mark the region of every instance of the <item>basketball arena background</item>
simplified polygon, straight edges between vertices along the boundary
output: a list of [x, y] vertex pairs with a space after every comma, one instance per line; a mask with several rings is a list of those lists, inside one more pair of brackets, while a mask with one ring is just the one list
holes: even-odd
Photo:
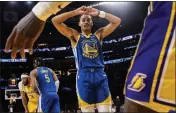
[[[13, 91], [13, 89], [18, 89], [18, 83], [20, 79], [21, 74], [25, 72], [29, 73], [33, 69], [32, 64], [32, 59], [35, 57], [41, 57], [45, 60], [48, 67], [53, 69], [56, 73], [60, 81], [60, 88], [58, 93], [60, 97], [61, 109], [63, 111], [70, 111], [72, 112], [78, 109], [75, 83], [76, 85], [76, 70], [75, 63], [72, 50], [70, 44], [69, 40], [59, 33], [50, 21], [53, 16], [49, 18], [43, 32], [35, 43], [34, 48], [34, 55], [29, 55], [26, 50], [26, 59], [18, 59], [21, 57], [19, 56], [14, 60], [10, 59], [10, 52], [5, 54], [4, 49], [6, 41], [13, 28], [21, 18], [31, 11], [32, 7], [38, 2], [27, 1], [23, 2], [18, 2], [16, 1], [12, 2], [8, 2], [0, 2], [0, 83], [1, 89], [0, 93], [1, 98], [0, 103], [0, 112], [9, 112], [10, 101], [5, 99], [9, 94], [5, 94], [5, 91]], [[80, 2], [74, 2], [57, 14], [64, 12], [73, 10], [83, 5], [92, 6], [96, 8], [120, 17], [122, 21], [121, 24], [113, 33], [103, 40], [103, 50], [105, 65], [105, 71], [108, 76], [109, 85], [113, 100], [115, 106], [120, 107], [124, 102], [123, 89], [128, 68], [129, 68], [130, 62], [133, 57], [143, 26], [144, 20], [147, 14], [149, 2], [89, 2], [84, 1]], [[104, 20], [97, 17], [93, 17], [94, 26], [93, 27], [93, 32], [99, 28], [106, 25], [107, 21]], [[66, 23], [69, 26], [79, 30], [80, 32], [80, 29], [78, 25], [79, 17], [74, 17], [67, 20]], [[22, 103], [20, 99], [13, 104], [14, 111], [19, 112], [24, 111]], [[16, 95], [19, 96], [19, 92], [16, 92]], [[117, 100], [117, 96], [121, 97]]]

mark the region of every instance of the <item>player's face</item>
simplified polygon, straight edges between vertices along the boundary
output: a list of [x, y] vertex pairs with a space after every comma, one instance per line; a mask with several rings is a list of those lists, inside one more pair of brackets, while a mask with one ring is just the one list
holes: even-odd
[[82, 15], [80, 18], [79, 26], [80, 26], [82, 30], [91, 30], [92, 26], [93, 26], [92, 17], [89, 15]]
[[24, 86], [28, 85], [29, 82], [29, 78], [27, 77], [23, 78], [22, 77], [22, 82], [24, 85]]
[[37, 62], [33, 63], [33, 67], [36, 68], [37, 67], [37, 63], [35, 63]]

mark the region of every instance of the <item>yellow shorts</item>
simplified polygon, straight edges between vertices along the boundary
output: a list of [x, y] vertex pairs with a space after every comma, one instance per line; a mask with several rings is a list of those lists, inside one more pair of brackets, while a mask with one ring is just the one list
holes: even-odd
[[37, 112], [38, 104], [38, 102], [33, 102], [29, 101], [28, 104], [28, 108], [29, 112]]

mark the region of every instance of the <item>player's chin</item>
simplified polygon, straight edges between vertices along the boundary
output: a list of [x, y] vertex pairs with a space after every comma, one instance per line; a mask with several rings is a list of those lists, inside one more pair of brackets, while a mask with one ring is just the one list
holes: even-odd
[[90, 30], [92, 28], [88, 27], [85, 27], [84, 30]]

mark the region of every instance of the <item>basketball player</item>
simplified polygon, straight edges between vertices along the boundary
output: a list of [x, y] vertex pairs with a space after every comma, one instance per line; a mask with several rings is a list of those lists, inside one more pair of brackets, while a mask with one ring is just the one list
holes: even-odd
[[[70, 39], [74, 54], [77, 68], [77, 93], [80, 109], [81, 107], [82, 112], [95, 112], [95, 104], [99, 112], [111, 112], [111, 97], [108, 85], [108, 80], [105, 72], [104, 71], [104, 65], [102, 49], [102, 40], [114, 31], [119, 25], [121, 21], [120, 18], [117, 17], [108, 13], [103, 12], [105, 11], [100, 11], [94, 8], [90, 8], [85, 6], [83, 6], [79, 8], [78, 9], [55, 16], [52, 20], [52, 21], [54, 25], [60, 33], [67, 37], [69, 39]], [[92, 35], [92, 29], [93, 25], [92, 16], [98, 16], [107, 20], [110, 22], [107, 26], [101, 28], [94, 33]], [[81, 28], [81, 32], [83, 33], [80, 33], [76, 30], [65, 25], [64, 23], [67, 19], [78, 15], [82, 15], [80, 17], [79, 25]]]
[[[45, 19], [43, 23], [40, 18], [44, 17], [48, 17], [47, 18], [51, 15], [46, 16], [48, 12], [45, 12], [46, 9], [49, 9], [50, 6], [52, 10], [53, 9], [55, 8], [48, 4], [48, 7], [43, 7], [42, 11], [34, 11], [35, 13], [31, 13], [26, 16], [19, 22], [21, 24], [17, 24], [9, 37], [6, 43], [6, 52], [8, 52], [12, 45], [12, 55], [11, 53], [12, 58], [15, 58], [16, 56], [16, 49], [20, 48], [21, 51], [24, 51], [24, 48], [21, 47], [31, 48], [29, 49], [32, 50], [32, 48], [33, 44], [40, 34], [43, 28], [44, 28], [45, 21]], [[162, 28], [163, 24], [164, 23], [157, 20], [158, 18], [162, 19], [164, 18], [160, 18], [158, 15], [166, 16], [167, 17], [166, 13], [163, 11], [165, 11], [165, 7], [161, 7], [164, 6], [159, 4], [164, 4], [169, 2], [153, 2], [151, 6], [155, 5], [155, 7], [151, 7], [152, 13], [146, 20], [144, 31], [144, 32], [147, 32], [147, 34], [142, 36], [141, 41], [145, 39], [143, 37], [152, 37], [152, 39], [156, 39], [158, 40], [161, 38], [156, 38], [153, 34], [157, 29]], [[141, 110], [142, 106], [141, 105], [142, 103], [139, 104], [139, 100], [134, 102], [134, 99], [133, 101], [128, 99], [126, 99], [125, 106], [126, 104], [125, 110], [129, 112], [130, 110], [132, 111]], [[138, 52], [139, 52], [142, 53], [138, 50], [136, 53], [136, 57], [137, 56], [131, 63], [135, 65], [134, 61], [138, 58], [140, 54]], [[156, 26], [155, 27], [153, 23], [157, 23], [160, 22], [158, 25], [162, 26], [160, 27]], [[26, 43], [21, 43], [22, 42], [27, 42], [25, 41], [31, 39], [32, 41], [33, 42], [29, 41], [28, 42], [26, 47]], [[130, 78], [130, 73], [129, 73], [127, 78], [127, 82], [128, 82], [126, 86], [129, 84], [128, 79], [129, 78]], [[173, 52], [171, 52], [173, 57], [171, 58], [174, 58], [175, 49], [173, 49]], [[36, 9], [42, 7], [39, 5], [35, 5]], [[175, 69], [174, 64], [172, 69], [171, 72], [175, 72], [174, 67]], [[151, 103], [152, 97], [151, 95], [151, 99], [148, 99], [148, 103]], [[157, 31], [157, 33], [166, 33], [166, 31], [163, 32]], [[21, 52], [21, 56], [24, 57], [24, 52]], [[155, 56], [155, 51], [153, 54], [153, 52], [149, 54]], [[149, 92], [146, 92], [147, 95], [153, 94]], [[39, 27], [35, 30], [31, 30], [33, 29], [37, 27], [35, 26]], [[159, 47], [159, 44], [154, 44], [154, 45]], [[144, 66], [143, 68], [146, 68], [148, 70], [150, 70], [150, 68], [147, 68]], [[128, 96], [128, 90], [126, 96], [126, 97], [130, 97]], [[154, 19], [154, 18], [156, 14], [157, 19]], [[36, 36], [34, 37], [36, 38], [31, 38], [31, 33], [33, 37]], [[146, 31], [150, 31], [149, 30], [147, 30], [151, 28], [151, 31], [149, 32]], [[21, 46], [18, 45], [20, 44], [16, 42], [20, 42], [21, 45]], [[148, 60], [151, 60], [151, 56], [150, 56]], [[38, 13], [38, 16], [36, 16], [36, 12]], [[16, 34], [16, 29], [19, 32], [17, 33]], [[149, 42], [148, 46], [148, 47], [151, 45]], [[157, 104], [160, 106], [162, 106], [162, 104]], [[148, 21], [152, 20], [151, 21], [153, 22], [146, 22]], [[139, 44], [139, 50], [140, 45], [142, 45], [143, 44]], [[151, 15], [153, 19], [148, 19], [151, 18]], [[132, 108], [136, 108], [132, 110], [131, 108]], [[167, 9], [172, 7], [170, 7], [166, 8]], [[27, 20], [31, 20], [32, 21], [27, 21]], [[28, 31], [29, 32], [24, 32], [24, 31]], [[161, 66], [161, 64], [157, 65], [160, 66]], [[142, 67], [143, 65], [139, 67], [142, 68]], [[171, 14], [170, 12], [167, 14]], [[167, 33], [169, 34], [169, 30]], [[144, 61], [140, 61], [141, 63]], [[171, 26], [175, 26], [175, 23], [174, 25]], [[153, 63], [152, 65], [149, 66], [153, 66]], [[176, 81], [173, 81], [173, 82], [174, 83]], [[155, 81], [154, 86], [156, 83]], [[132, 107], [129, 108], [131, 105]], [[30, 27], [27, 26], [31, 25], [30, 26]], [[154, 40], [150, 41], [153, 42], [153, 41]], [[174, 80], [175, 80], [176, 79], [171, 79]], [[175, 87], [175, 85], [172, 86]], [[172, 15], [174, 14], [173, 12]], [[131, 67], [130, 70], [132, 67], [131, 65]], [[170, 67], [172, 66], [167, 66]], [[131, 72], [133, 71], [128, 71]], [[173, 92], [175, 91], [170, 91]], [[138, 105], [137, 103], [138, 101]]]
[[8, 52], [12, 46], [12, 50], [11, 57], [12, 59], [16, 58], [16, 55], [19, 48], [20, 50], [20, 54], [22, 58], [25, 58], [25, 54], [24, 50], [25, 48], [28, 49], [30, 54], [31, 54], [34, 52], [32, 51], [33, 45], [36, 40], [40, 35], [43, 30], [44, 27], [47, 19], [52, 15], [55, 14], [72, 2], [65, 2], [61, 1], [63, 2], [38, 2], [34, 7], [30, 13], [28, 14], [18, 22], [18, 23], [13, 29], [13, 30], [7, 40], [5, 48], [5, 51]]
[[125, 89], [125, 112], [176, 112], [176, 89], [175, 67], [176, 63], [175, 56], [176, 38], [175, 34], [176, 30], [176, 2], [150, 2], [150, 13], [147, 17], [145, 21], [144, 27], [134, 59], [132, 60], [130, 68], [127, 77]]
[[31, 81], [29, 75], [27, 73], [23, 73], [21, 76], [21, 80], [23, 81], [20, 81], [18, 85], [22, 99], [22, 102], [26, 113], [31, 112], [37, 112], [39, 97], [39, 95], [34, 92], [33, 91]]
[[42, 58], [35, 58], [33, 64], [35, 69], [31, 71], [30, 75], [32, 83], [33, 89], [35, 92], [39, 92], [40, 96], [39, 105], [39, 112], [45, 112], [43, 113], [50, 112], [55, 112], [59, 113], [60, 111], [59, 97], [57, 93], [59, 86], [59, 81], [56, 75], [53, 70], [50, 69], [44, 66], [44, 62], [43, 62]]

